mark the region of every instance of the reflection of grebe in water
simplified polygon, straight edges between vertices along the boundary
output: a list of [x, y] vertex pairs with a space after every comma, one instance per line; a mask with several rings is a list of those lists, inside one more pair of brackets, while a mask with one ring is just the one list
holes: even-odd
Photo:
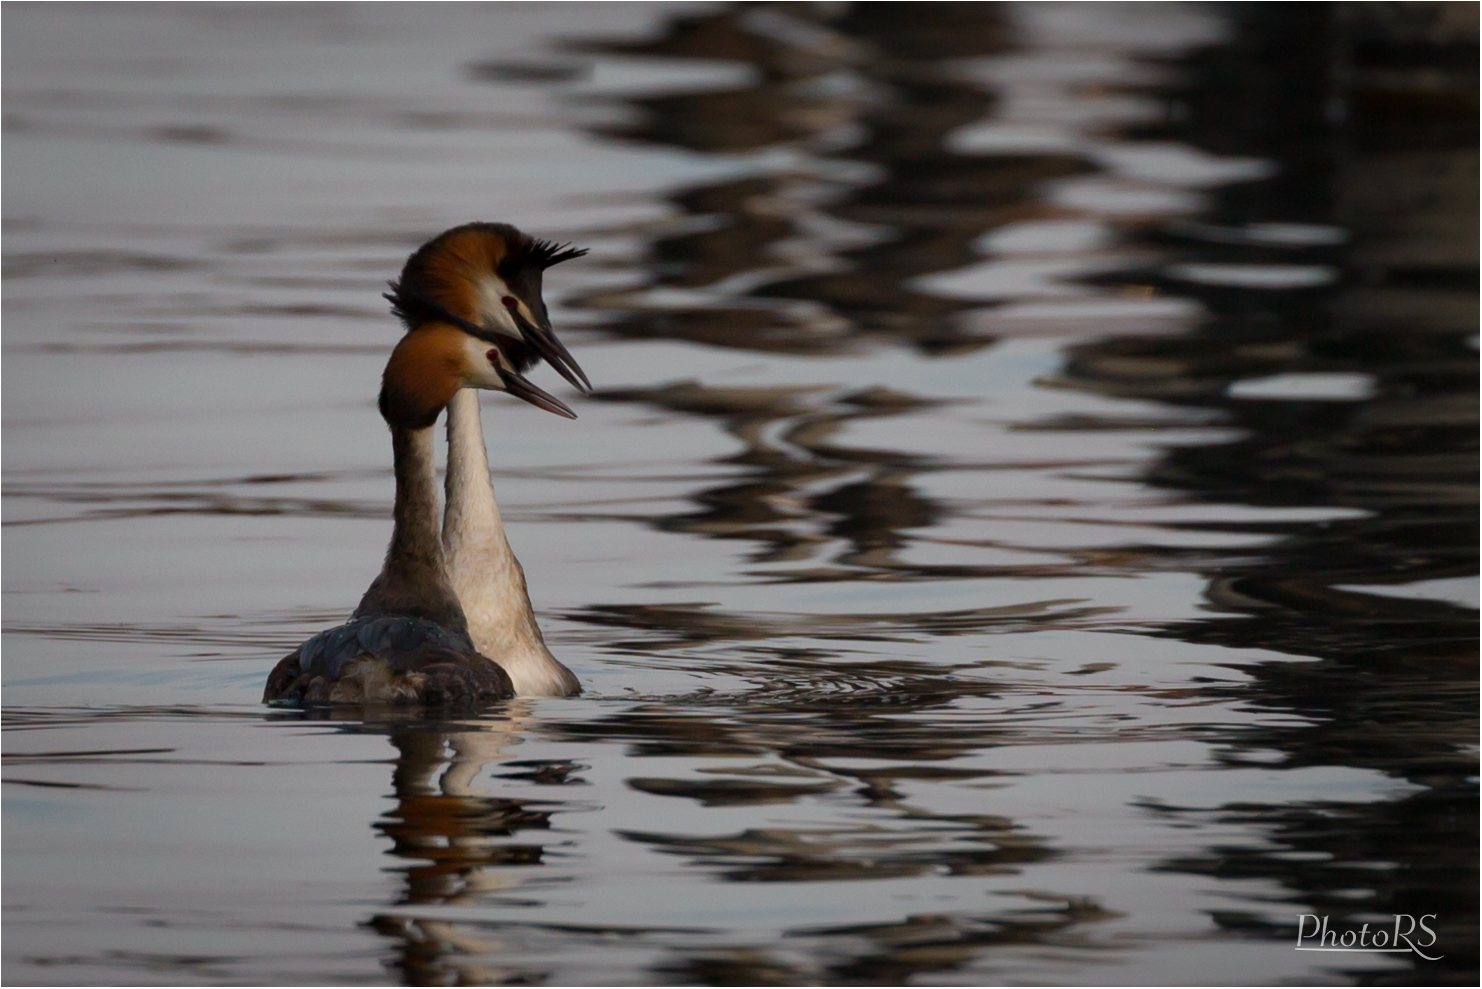
[[404, 882], [396, 899], [371, 918], [370, 926], [393, 941], [394, 951], [385, 964], [399, 970], [405, 985], [486, 985], [535, 984], [538, 974], [504, 962], [520, 945], [496, 928], [464, 925], [423, 913], [422, 907], [487, 907], [507, 903], [515, 895], [523, 905], [538, 893], [520, 888], [537, 878], [526, 870], [545, 864], [547, 850], [568, 840], [551, 832], [553, 812], [563, 809], [563, 800], [511, 799], [493, 795], [487, 774], [545, 785], [581, 783], [566, 775], [583, 767], [553, 760], [509, 764], [507, 750], [522, 743], [530, 708], [516, 700], [498, 713], [456, 727], [413, 719], [364, 726], [387, 732], [397, 754], [392, 780], [396, 804], [374, 826], [392, 842], [389, 854]]
[[[490, 482], [475, 388], [502, 390], [549, 411], [575, 419], [569, 408], [525, 379], [521, 373], [542, 357], [578, 388], [588, 389], [585, 376], [551, 331], [541, 295], [543, 269], [586, 253], [531, 239], [509, 225], [477, 223], [447, 231], [413, 253], [388, 298], [408, 329], [385, 368], [379, 406], [392, 431], [396, 484], [393, 534], [383, 566], [348, 623], [314, 636], [274, 667], [263, 695], [266, 702], [397, 703], [469, 703], [512, 695], [566, 695], [580, 691], [577, 678], [548, 652], [534, 619], [522, 571], [506, 542]], [[443, 408], [449, 408], [446, 518], [439, 527], [433, 427]]]

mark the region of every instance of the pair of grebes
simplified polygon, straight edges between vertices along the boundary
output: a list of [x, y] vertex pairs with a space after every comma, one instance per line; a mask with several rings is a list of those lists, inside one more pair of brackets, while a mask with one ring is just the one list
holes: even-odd
[[[522, 569], [505, 538], [489, 472], [476, 389], [500, 390], [556, 414], [575, 419], [575, 412], [522, 376], [542, 358], [580, 391], [590, 392], [589, 380], [553, 333], [541, 294], [543, 270], [587, 252], [532, 238], [506, 224], [474, 223], [450, 229], [413, 252], [387, 298], [407, 329], [385, 368], [378, 408], [391, 429], [395, 475], [394, 528], [384, 564], [347, 623], [315, 635], [275, 666], [267, 681], [264, 702], [276, 704], [379, 704], [469, 707], [512, 696], [564, 696], [581, 692], [576, 676], [552, 656], [535, 621]], [[447, 409], [446, 507], [440, 517], [434, 453], [436, 420]]]

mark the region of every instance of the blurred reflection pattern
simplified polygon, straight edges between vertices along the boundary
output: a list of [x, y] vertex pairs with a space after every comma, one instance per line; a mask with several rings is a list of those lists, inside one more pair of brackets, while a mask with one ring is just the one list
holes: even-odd
[[[311, 894], [316, 959], [345, 901], [366, 924], [314, 977], [354, 982], [367, 952], [405, 984], [902, 984], [1251, 983], [1474, 984], [1477, 976], [1477, 453], [1477, 12], [1474, 4], [884, 3], [660, 5], [646, 34], [563, 28], [562, 48], [453, 66], [462, 83], [490, 94], [486, 116], [331, 103], [366, 115], [349, 133], [298, 135], [300, 154], [333, 155], [388, 127], [387, 160], [412, 164], [434, 138], [456, 154], [540, 127], [498, 103], [517, 85], [561, 92], [590, 167], [683, 162], [645, 187], [637, 220], [577, 221], [542, 233], [595, 247], [558, 309], [620, 378], [581, 410], [599, 441], [490, 433], [515, 459], [498, 483], [517, 540], [552, 522], [554, 608], [541, 618], [557, 651], [595, 687], [580, 701], [517, 703], [462, 724], [425, 717], [269, 721], [262, 731], [325, 728], [275, 763], [320, 811], [365, 760], [320, 755], [332, 742], [390, 739], [390, 791], [380, 813], [348, 800], [332, 819], [340, 841], [376, 847], [391, 894]], [[45, 504], [30, 523], [172, 514], [380, 520], [373, 471], [309, 474], [85, 486], [66, 474], [18, 475], [7, 458], [7, 497]], [[313, 293], [351, 298], [425, 232], [392, 210], [381, 229], [232, 238], [211, 277], [253, 301], [291, 264], [303, 264]], [[9, 640], [268, 652], [290, 619], [318, 628], [330, 615], [212, 615], [190, 624], [57, 621], [20, 603]], [[252, 951], [200, 960], [33, 950], [48, 927], [9, 875], [10, 978], [209, 964], [221, 980], [305, 982], [304, 968], [255, 969]], [[1437, 915], [1444, 959], [1293, 953], [1297, 913], [1346, 929], [1401, 913]], [[113, 738], [17, 756], [18, 786], [94, 786], [39, 775], [169, 749], [117, 747]], [[92, 105], [55, 92], [20, 92], [24, 128]], [[39, 271], [73, 279], [41, 248], [6, 263], [22, 302]], [[150, 348], [249, 345], [166, 339], [155, 310], [122, 303]], [[8, 728], [102, 724], [71, 711], [7, 711]], [[395, 7], [333, 5], [344, 32]], [[319, 355], [383, 354], [385, 341], [359, 335]], [[545, 16], [564, 5], [493, 5], [489, 19]], [[274, 96], [241, 116], [321, 112]], [[651, 85], [582, 87], [618, 65]], [[155, 135], [178, 143], [216, 140], [205, 126]], [[381, 314], [338, 313], [356, 335]], [[137, 718], [152, 725], [185, 715], [153, 707]]]
[[[546, 847], [532, 839], [549, 830], [552, 810], [561, 807], [561, 801], [535, 802], [496, 798], [482, 793], [475, 777], [507, 757], [506, 748], [517, 743], [523, 719], [518, 701], [504, 718], [484, 721], [463, 731], [447, 731], [413, 718], [389, 725], [367, 722], [355, 731], [387, 731], [398, 754], [392, 780], [397, 806], [375, 827], [392, 842], [388, 854], [404, 861], [405, 894], [396, 907], [473, 904], [507, 895], [505, 875], [511, 868], [541, 865]], [[463, 959], [500, 954], [500, 943], [437, 920], [386, 914], [371, 919], [371, 927], [403, 944], [393, 964], [410, 985], [461, 984], [496, 985], [522, 982], [521, 975], [498, 964]], [[523, 770], [522, 775], [548, 785], [580, 784], [570, 776], [579, 767], [560, 763], [528, 766], [507, 758], [504, 764]]]
[[[1197, 503], [1363, 510], [1312, 522], [1219, 524], [1219, 528], [1278, 537], [1257, 557], [1153, 546], [1085, 553], [1070, 564], [922, 564], [898, 553], [948, 512], [911, 481], [939, 467], [929, 455], [837, 443], [847, 423], [914, 412], [932, 401], [888, 386], [822, 399], [809, 387], [720, 387], [685, 381], [598, 397], [713, 420], [743, 446], [724, 463], [745, 468], [743, 479], [695, 494], [695, 509], [652, 521], [664, 530], [749, 543], [749, 560], [782, 581], [926, 580], [1189, 568], [1207, 579], [1211, 614], [1151, 634], [1318, 658], [1248, 667], [1252, 681], [1207, 692], [1301, 719], [1222, 738], [1228, 764], [1371, 767], [1418, 785], [1405, 799], [1366, 803], [1233, 804], [1208, 811], [1149, 805], [1171, 822], [1254, 824], [1270, 841], [1164, 860], [1158, 869], [1277, 880], [1290, 903], [1348, 924], [1398, 912], [1444, 916], [1447, 972], [1475, 973], [1475, 861], [1475, 610], [1438, 600], [1385, 594], [1386, 587], [1474, 575], [1477, 537], [1475, 355], [1476, 212], [1475, 42], [1422, 11], [1249, 4], [1236, 16], [1232, 42], [1148, 12], [1124, 27], [1145, 51], [1151, 34], [1187, 51], [1162, 62], [1118, 57], [1114, 43], [1074, 61], [1076, 11], [1046, 4], [1009, 24], [1003, 4], [749, 4], [672, 17], [661, 37], [621, 45], [581, 43], [573, 51], [747, 63], [749, 85], [631, 98], [624, 123], [600, 126], [603, 137], [776, 163], [671, 195], [676, 218], [647, 243], [646, 284], [584, 296], [612, 334], [799, 355], [847, 352], [866, 340], [896, 340], [929, 355], [963, 355], [1007, 335], [1078, 337], [1052, 387], [1163, 404], [1238, 432], [1236, 441], [1171, 447], [1144, 478]], [[830, 690], [827, 653], [774, 648], [767, 660], [774, 680], [746, 699], [677, 697], [564, 727], [570, 739], [628, 739], [642, 756], [773, 756], [754, 776], [708, 779], [629, 778], [629, 787], [714, 807], [776, 804], [849, 786], [862, 805], [888, 811], [897, 827], [757, 828], [706, 836], [658, 830], [621, 832], [731, 882], [810, 882], [1009, 870], [1054, 852], [1012, 819], [921, 811], [900, 800], [896, 780], [985, 776], [936, 764], [995, 743], [985, 722], [911, 718], [995, 686], [901, 663], [854, 668]], [[902, 984], [920, 975], [942, 978], [996, 945], [1062, 939], [1068, 929], [1109, 916], [1096, 902], [1070, 894], [1036, 915], [916, 915], [897, 925], [788, 930], [797, 947], [678, 947], [653, 975], [683, 984]], [[829, 633], [827, 615], [796, 629], [774, 618], [649, 605], [593, 607], [579, 620], [636, 633], [619, 647], [642, 650]], [[877, 617], [881, 634], [903, 623], [937, 636], [1026, 622], [1043, 629], [1096, 614], [1096, 608], [1060, 606]], [[1290, 928], [1234, 908], [1213, 918], [1234, 934], [1290, 941]], [[1022, 428], [1092, 433], [1129, 424], [1070, 414]], [[812, 939], [833, 939], [837, 962], [790, 962]], [[868, 636], [868, 622], [838, 616], [840, 638]], [[887, 760], [908, 766], [852, 770], [840, 764]]]
[[[1478, 541], [1476, 354], [1477, 191], [1476, 48], [1472, 33], [1448, 33], [1436, 10], [1384, 5], [1343, 11], [1319, 7], [1242, 20], [1234, 43], [1186, 64], [1195, 88], [1185, 118], [1159, 133], [1215, 152], [1269, 158], [1284, 166], [1267, 182], [1219, 190], [1200, 222], [1159, 232], [1187, 261], [1148, 280], [1199, 300], [1210, 315], [1192, 336], [1172, 342], [1104, 341], [1072, 351], [1067, 385], [1216, 408], [1245, 435], [1233, 444], [1180, 449], [1153, 468], [1151, 482], [1201, 496], [1261, 505], [1361, 507], [1361, 517], [1277, 529], [1284, 538], [1253, 564], [1209, 571], [1209, 600], [1222, 615], [1166, 632], [1191, 642], [1257, 646], [1319, 662], [1259, 664], [1241, 694], [1263, 708], [1298, 712], [1310, 722], [1300, 728], [1255, 730], [1230, 749], [1231, 760], [1260, 749], [1283, 753], [1283, 764], [1371, 766], [1423, 786], [1407, 799], [1368, 805], [1232, 806], [1219, 813], [1235, 820], [1260, 818], [1308, 861], [1255, 848], [1211, 848], [1206, 856], [1165, 865], [1214, 875], [1275, 876], [1314, 912], [1360, 924], [1375, 914], [1438, 912], [1462, 953], [1447, 960], [1460, 972], [1474, 972], [1476, 876], [1476, 763], [1463, 738], [1475, 730], [1476, 607], [1386, 595], [1386, 589], [1473, 575]], [[1364, 402], [1327, 402], [1241, 389], [1238, 380], [1282, 375], [1366, 378]], [[1331, 272], [1323, 285], [1295, 285], [1267, 300], [1230, 277], [1258, 266]], [[1128, 361], [1164, 364], [1178, 381], [1140, 379], [1121, 370]], [[1299, 54], [1324, 48], [1341, 52], [1340, 74]], [[1218, 921], [1239, 928], [1250, 920], [1235, 913]]]

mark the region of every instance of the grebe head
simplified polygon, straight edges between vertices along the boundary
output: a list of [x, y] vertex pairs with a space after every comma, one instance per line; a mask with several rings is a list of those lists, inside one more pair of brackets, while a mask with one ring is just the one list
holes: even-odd
[[534, 239], [508, 224], [474, 223], [450, 229], [414, 251], [386, 297], [409, 331], [393, 353], [383, 378], [380, 409], [389, 423], [417, 428], [430, 426], [458, 388], [471, 387], [505, 391], [543, 409], [570, 418], [577, 417], [566, 405], [525, 379], [522, 374], [542, 357], [577, 389], [590, 392], [590, 381], [553, 333], [541, 293], [542, 273], [549, 266], [587, 254], [585, 250]]

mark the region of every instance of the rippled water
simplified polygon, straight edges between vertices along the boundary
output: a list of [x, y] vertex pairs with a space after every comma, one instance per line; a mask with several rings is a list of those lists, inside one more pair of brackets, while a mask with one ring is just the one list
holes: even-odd
[[[1476, 977], [1476, 11], [1421, 4], [1389, 26], [1325, 5], [1064, 4], [666, 5], [616, 4], [157, 6], [5, 5], [5, 980], [11, 984], [326, 983], [501, 984], [1473, 983]], [[409, 251], [438, 230], [479, 217], [593, 248], [548, 279], [555, 323], [598, 387], [574, 424], [495, 396], [484, 400], [496, 486], [548, 640], [588, 687], [580, 699], [515, 701], [475, 719], [268, 711], [256, 703], [268, 668], [308, 634], [343, 619], [378, 568], [390, 526], [391, 458], [373, 396], [397, 329], [378, 294]], [[1434, 913], [1442, 958], [1293, 951], [1300, 913], [1354, 926]]]

